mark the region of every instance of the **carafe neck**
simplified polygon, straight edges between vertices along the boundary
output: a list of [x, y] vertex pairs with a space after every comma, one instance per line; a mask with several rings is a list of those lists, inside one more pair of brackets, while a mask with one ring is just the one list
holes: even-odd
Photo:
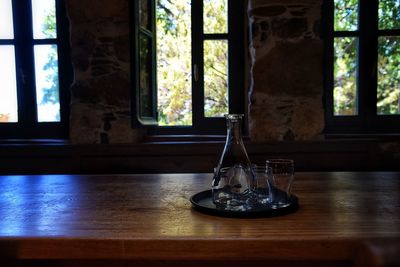
[[230, 114], [226, 116], [227, 122], [227, 139], [232, 141], [236, 143], [241, 143], [242, 141], [242, 131], [241, 127], [242, 123], [242, 116], [244, 115], [238, 114]]

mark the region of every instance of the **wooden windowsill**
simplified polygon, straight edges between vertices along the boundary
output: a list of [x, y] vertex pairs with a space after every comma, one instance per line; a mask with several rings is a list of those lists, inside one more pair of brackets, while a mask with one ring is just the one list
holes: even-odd
[[[45, 142], [33, 141], [22, 143], [14, 141], [0, 144], [0, 173], [7, 174], [34, 173], [155, 173], [168, 172], [211, 172], [216, 165], [222, 152], [224, 144], [224, 138], [203, 140], [189, 137], [183, 141], [177, 137], [176, 139], [156, 139], [146, 142], [134, 144], [73, 144], [63, 141]], [[345, 139], [333, 139], [293, 142], [268, 142], [256, 143], [245, 140], [245, 145], [251, 161], [256, 164], [265, 164], [266, 158], [291, 158], [295, 160], [297, 171], [350, 171], [399, 170], [398, 157], [399, 152], [392, 146], [387, 150], [378, 139]]]

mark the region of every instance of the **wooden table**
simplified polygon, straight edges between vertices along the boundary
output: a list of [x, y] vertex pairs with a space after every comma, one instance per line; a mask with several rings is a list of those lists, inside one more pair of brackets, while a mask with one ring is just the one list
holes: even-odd
[[300, 209], [295, 213], [279, 217], [242, 219], [216, 217], [200, 213], [192, 209], [189, 199], [195, 193], [208, 189], [211, 184], [211, 174], [61, 175], [44, 175], [0, 176], [0, 266], [70, 266], [132, 266], [133, 262], [148, 266], [180, 265], [185, 266], [221, 266], [222, 262], [235, 266], [266, 266], [266, 262], [272, 262], [276, 266], [288, 266], [296, 261], [296, 266], [322, 266], [352, 266], [364, 242], [389, 243], [398, 250], [400, 243], [400, 173], [350, 173], [333, 172], [329, 173], [296, 173], [293, 190], [300, 200]]

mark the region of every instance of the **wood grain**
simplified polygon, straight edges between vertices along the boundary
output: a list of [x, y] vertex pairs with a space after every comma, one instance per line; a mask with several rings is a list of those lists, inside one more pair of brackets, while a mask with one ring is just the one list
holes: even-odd
[[300, 199], [300, 209], [295, 213], [279, 217], [242, 219], [216, 217], [200, 213], [192, 209], [189, 199], [193, 194], [210, 188], [211, 174], [147, 174], [125, 175], [38, 175], [0, 176], [0, 258], [12, 260], [132, 260], [145, 261], [151, 259], [155, 261], [219, 261], [223, 260], [234, 261], [353, 261], [362, 242], [397, 238], [394, 245], [399, 247], [400, 227], [400, 174], [392, 172], [369, 172], [333, 172], [307, 173], [296, 173], [293, 191]]

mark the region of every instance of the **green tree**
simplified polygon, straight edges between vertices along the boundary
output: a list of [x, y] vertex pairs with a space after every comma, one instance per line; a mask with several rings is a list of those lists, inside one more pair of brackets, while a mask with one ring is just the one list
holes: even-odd
[[346, 38], [335, 38], [334, 46], [335, 52], [334, 77], [334, 115], [357, 115], [357, 102], [356, 73], [357, 69], [356, 50], [356, 42], [355, 38], [348, 37]]
[[[393, 36], [391, 37], [386, 36], [378, 38], [378, 69], [377, 108], [378, 114], [400, 114], [400, 36]], [[390, 1], [379, 1], [379, 29], [400, 29], [400, 0], [394, 0]]]
[[[43, 96], [40, 104], [44, 105], [49, 103], [54, 104], [59, 103], [59, 88], [58, 71], [58, 67], [57, 46], [51, 44], [48, 56], [48, 62], [44, 65], [43, 70], [49, 74], [46, 75], [46, 79], [48, 86], [43, 89]], [[42, 26], [42, 32], [46, 38], [56, 38], [56, 14], [54, 6], [50, 8]], [[55, 119], [58, 120], [60, 119], [60, 114], [58, 113]]]
[[[377, 108], [378, 114], [400, 114], [400, 36], [394, 36], [389, 37], [383, 36], [378, 38], [378, 64], [377, 73], [378, 78], [377, 89]], [[335, 54], [334, 69], [334, 111], [335, 115], [353, 115], [357, 114], [357, 87], [356, 74], [357, 68], [356, 64], [357, 60], [356, 39], [349, 37], [337, 37], [334, 43]], [[335, 7], [334, 27], [336, 31], [349, 31], [357, 29], [358, 9], [358, 0], [335, 0]], [[380, 29], [400, 29], [400, 0], [392, 0], [390, 1], [379, 1], [379, 8], [378, 12]]]
[[[157, 69], [159, 125], [192, 125], [192, 87], [191, 16], [191, 0], [157, 0]], [[214, 40], [204, 42], [204, 70], [205, 110], [206, 116], [220, 116], [227, 112], [228, 101], [227, 88], [227, 46], [225, 42], [220, 40]], [[225, 0], [204, 0], [204, 18], [205, 32], [226, 32], [227, 5]]]
[[335, 0], [334, 3], [334, 27], [335, 31], [341, 31], [355, 30], [357, 29], [358, 11], [358, 0]]
[[380, 37], [378, 44], [378, 76], [377, 99], [377, 108], [378, 114], [400, 114], [400, 41], [400, 37]]
[[180, 0], [158, 0], [157, 3], [157, 65], [158, 103], [159, 125], [191, 125], [192, 121], [191, 86], [191, 30], [190, 7], [190, 1]]
[[379, 20], [379, 28], [382, 29], [399, 29], [400, 27], [400, 0], [384, 0], [386, 1], [381, 0], [380, 2], [379, 0], [379, 8], [378, 12]]

